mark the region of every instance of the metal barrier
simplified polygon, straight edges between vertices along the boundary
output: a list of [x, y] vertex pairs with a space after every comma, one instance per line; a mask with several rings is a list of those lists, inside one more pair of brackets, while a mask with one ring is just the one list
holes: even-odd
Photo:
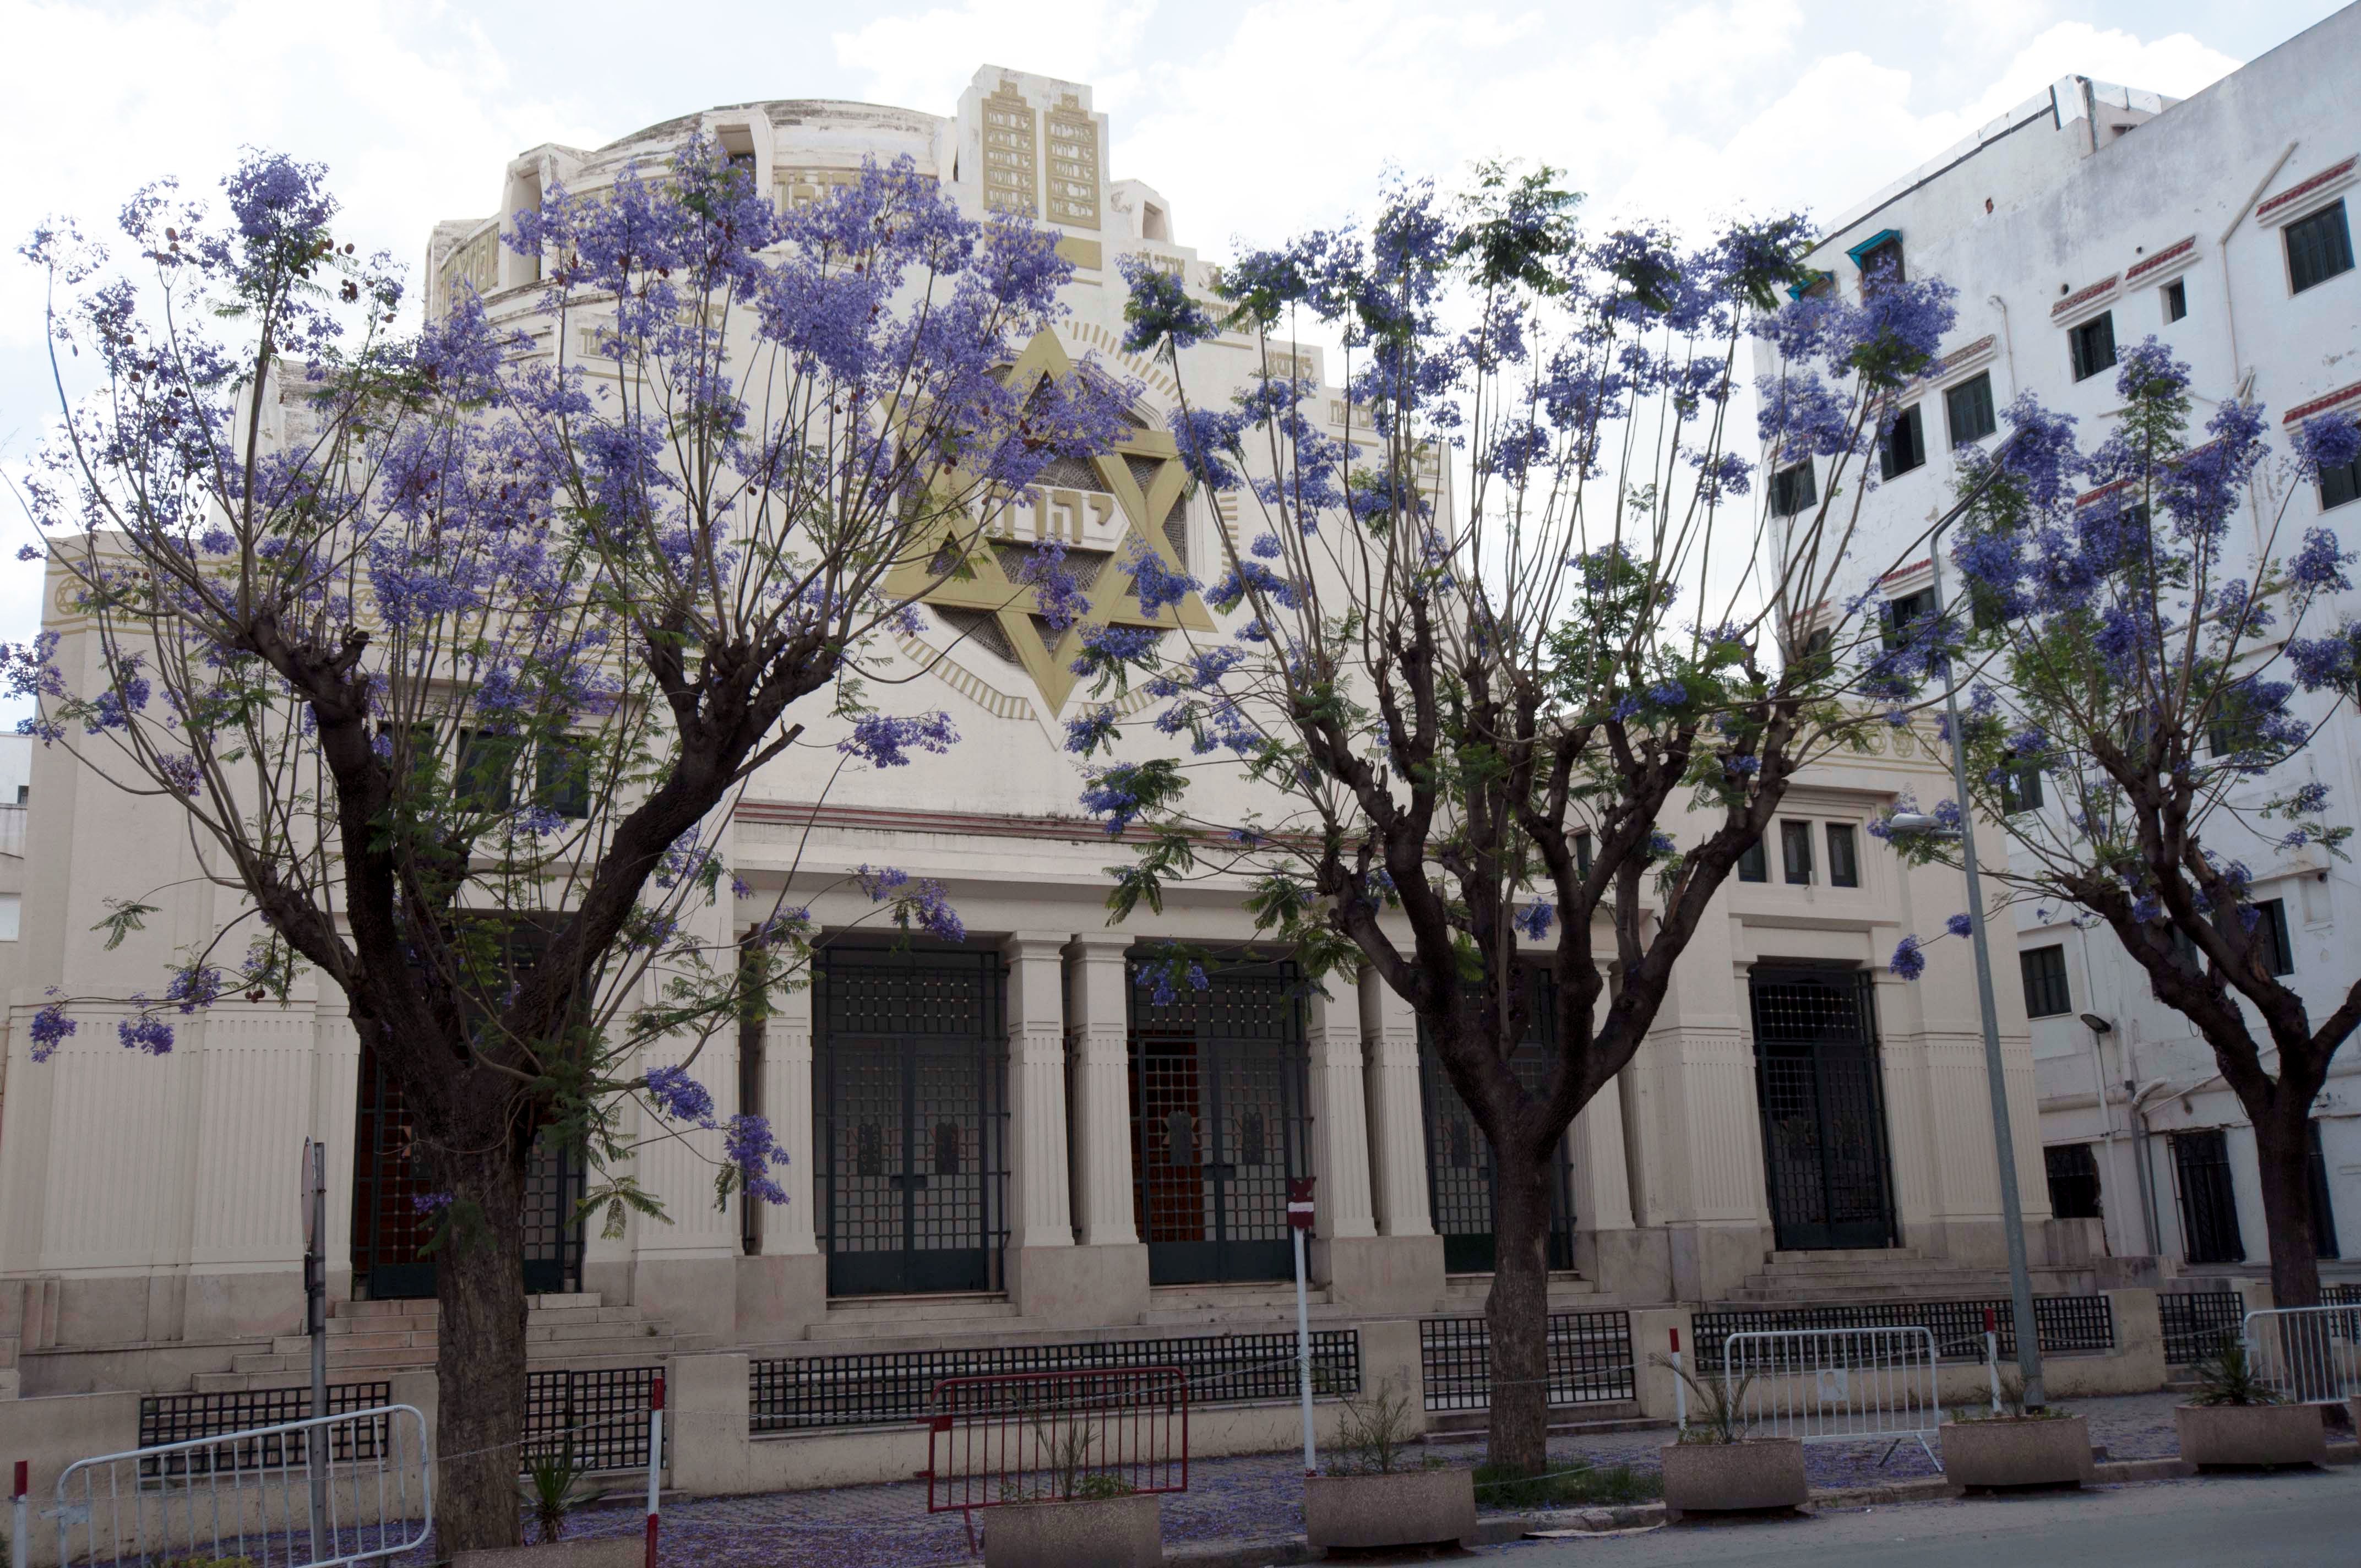
[[2235, 1290], [2216, 1290], [2161, 1293], [2158, 1299], [2165, 1356], [2168, 1365], [2191, 1365], [2217, 1353], [2224, 1339], [2242, 1331], [2245, 1308], [2242, 1297]]
[[1932, 1332], [1922, 1326], [1746, 1332], [1730, 1334], [1723, 1349], [1723, 1398], [1750, 1435], [1799, 1438], [1806, 1442], [1869, 1440], [1917, 1441], [1931, 1461], [1936, 1459], [1927, 1441], [1943, 1419], [1937, 1384], [1938, 1350]]
[[1190, 1381], [1183, 1367], [1167, 1366], [1119, 1370], [1027, 1373], [944, 1379], [933, 1391], [927, 1475], [928, 1512], [962, 1511], [1018, 1502], [1185, 1491], [1188, 1486]]
[[[1629, 1313], [1620, 1310], [1551, 1314], [1547, 1330], [1548, 1404], [1555, 1406], [1631, 1401], [1638, 1397]], [[1429, 1411], [1487, 1409], [1491, 1398], [1488, 1322], [1482, 1317], [1422, 1319], [1420, 1334], [1424, 1407]]]
[[423, 1416], [413, 1406], [390, 1405], [198, 1438], [77, 1461], [60, 1475], [55, 1494], [59, 1562], [66, 1568], [146, 1568], [154, 1563], [215, 1563], [251, 1568], [322, 1568], [391, 1557], [423, 1547], [432, 1532], [432, 1475]]
[[2361, 1391], [2361, 1304], [2251, 1310], [2244, 1319], [2243, 1338], [2249, 1365], [2256, 1377], [2287, 1403], [2334, 1405]]

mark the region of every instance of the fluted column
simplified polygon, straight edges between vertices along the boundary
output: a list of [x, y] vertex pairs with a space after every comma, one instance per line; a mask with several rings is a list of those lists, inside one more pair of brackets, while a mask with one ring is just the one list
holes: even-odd
[[1009, 963], [1007, 1089], [1009, 1111], [1011, 1245], [1020, 1248], [1072, 1246], [1073, 1223], [1070, 1205], [1062, 953], [1066, 934], [1019, 932], [1003, 944]]
[[1071, 1065], [1070, 1081], [1075, 1220], [1080, 1240], [1086, 1246], [1135, 1245], [1133, 1156], [1128, 1080], [1127, 981], [1125, 959], [1132, 939], [1126, 934], [1097, 932], [1074, 936], [1070, 949], [1067, 1036]]
[[785, 1155], [785, 1168], [774, 1174], [787, 1194], [787, 1202], [764, 1210], [760, 1228], [762, 1255], [816, 1255], [814, 1066], [811, 991], [807, 985], [778, 995], [763, 1025], [763, 1090], [764, 1105], [775, 1141]]
[[1376, 1220], [1389, 1237], [1433, 1235], [1415, 1016], [1406, 1003], [1371, 971], [1364, 971], [1357, 993], [1367, 1052], [1367, 1092]]
[[1332, 977], [1330, 996], [1314, 992], [1307, 998], [1307, 1042], [1312, 1168], [1316, 1180], [1316, 1232], [1329, 1242], [1377, 1235], [1372, 1207], [1361, 1012], [1357, 986]]

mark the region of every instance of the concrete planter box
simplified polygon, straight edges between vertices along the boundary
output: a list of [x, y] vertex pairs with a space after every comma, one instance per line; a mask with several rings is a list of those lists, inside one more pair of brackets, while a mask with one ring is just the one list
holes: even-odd
[[1731, 1443], [1667, 1444], [1660, 1450], [1667, 1518], [1675, 1520], [1686, 1513], [1754, 1510], [1802, 1507], [1809, 1494], [1802, 1442], [1796, 1439], [1760, 1438]]
[[2081, 1416], [2038, 1420], [2004, 1418], [1945, 1423], [1940, 1430], [1944, 1475], [1961, 1486], [1979, 1488], [2078, 1485], [2094, 1478], [2093, 1461], [2086, 1420]]
[[1465, 1468], [1440, 1468], [1364, 1475], [1308, 1476], [1304, 1503], [1307, 1541], [1316, 1548], [1408, 1547], [1473, 1541], [1477, 1525], [1473, 1472]]
[[2181, 1459], [2199, 1465], [2260, 1465], [2324, 1464], [2326, 1457], [2325, 1433], [2319, 1408], [2304, 1405], [2253, 1406], [2199, 1406], [2183, 1404], [2174, 1409]]
[[1162, 1562], [1159, 1497], [1151, 1495], [1099, 1499], [1056, 1501], [1000, 1506], [978, 1511], [977, 1521], [983, 1536], [983, 1559], [986, 1568], [1152, 1568]]
[[645, 1555], [645, 1540], [641, 1534], [591, 1539], [561, 1540], [555, 1542], [507, 1549], [460, 1551], [454, 1555], [453, 1568], [641, 1568]]

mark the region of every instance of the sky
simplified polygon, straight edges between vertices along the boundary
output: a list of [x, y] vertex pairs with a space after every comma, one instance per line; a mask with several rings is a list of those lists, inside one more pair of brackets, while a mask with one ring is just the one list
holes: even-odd
[[[2059, 76], [2076, 72], [2184, 97], [2337, 9], [2327, 0], [1991, 1], [1949, 5], [1741, 0], [1691, 5], [1416, 3], [1410, 0], [972, 0], [905, 5], [796, 1], [675, 10], [660, 5], [221, 0], [93, 4], [0, 0], [0, 35], [18, 66], [0, 104], [0, 465], [15, 467], [53, 418], [38, 280], [13, 249], [42, 216], [66, 212], [102, 230], [133, 188], [166, 174], [209, 192], [247, 145], [326, 163], [352, 241], [417, 262], [435, 220], [490, 214], [507, 159], [544, 141], [594, 148], [651, 123], [722, 104], [787, 97], [851, 98], [948, 114], [977, 66], [989, 63], [1088, 82], [1111, 122], [1110, 174], [1147, 181], [1171, 203], [1175, 238], [1211, 258], [1365, 212], [1389, 169], [1449, 181], [1473, 159], [1511, 156], [1560, 168], [1594, 218], [1655, 217], [1697, 231], [1718, 216], [1801, 208], [1828, 218]], [[29, 531], [13, 498], [0, 493], [0, 641], [34, 630], [37, 568], [13, 561]]]

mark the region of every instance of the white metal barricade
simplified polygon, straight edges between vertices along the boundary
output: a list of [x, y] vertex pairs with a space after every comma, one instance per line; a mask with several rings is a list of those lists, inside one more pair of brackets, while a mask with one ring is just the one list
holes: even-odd
[[236, 1563], [250, 1568], [328, 1568], [392, 1556], [423, 1546], [432, 1530], [432, 1482], [424, 1419], [414, 1406], [394, 1405], [179, 1442], [79, 1461], [63, 1471], [56, 1488], [59, 1563], [66, 1568], [120, 1568], [186, 1561]]
[[2253, 1375], [2287, 1403], [2334, 1405], [2361, 1391], [2361, 1304], [2253, 1310], [2243, 1321], [2244, 1345]]
[[1937, 1350], [1931, 1329], [1918, 1326], [1742, 1332], [1730, 1334], [1723, 1350], [1723, 1397], [1748, 1435], [1799, 1438], [1806, 1442], [1891, 1439], [1893, 1447], [1915, 1439], [1934, 1461], [1928, 1440], [1942, 1420], [1937, 1384]]

